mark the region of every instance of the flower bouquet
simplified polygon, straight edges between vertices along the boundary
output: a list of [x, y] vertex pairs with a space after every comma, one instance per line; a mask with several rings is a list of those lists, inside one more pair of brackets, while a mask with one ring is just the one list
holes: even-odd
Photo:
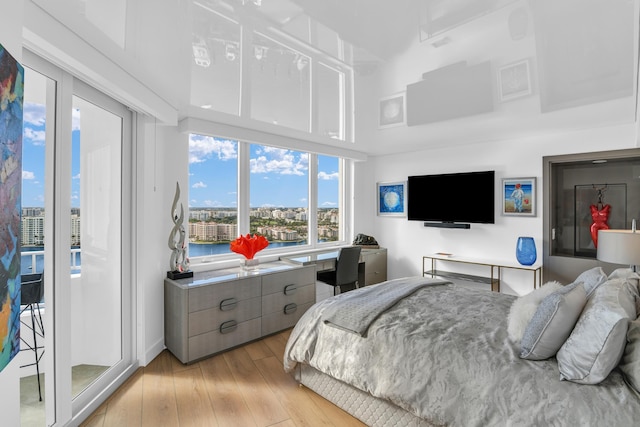
[[268, 240], [263, 236], [254, 234], [252, 237], [248, 234], [245, 236], [242, 235], [230, 243], [230, 249], [234, 252], [243, 255], [245, 258], [244, 263], [244, 267], [248, 269], [256, 268], [260, 260], [254, 259], [255, 254], [268, 246]]

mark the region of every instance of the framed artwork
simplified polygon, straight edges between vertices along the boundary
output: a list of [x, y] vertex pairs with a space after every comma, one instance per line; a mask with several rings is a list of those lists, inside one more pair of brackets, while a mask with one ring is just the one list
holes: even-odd
[[407, 213], [406, 182], [399, 182], [377, 183], [377, 214], [380, 216], [385, 216], [406, 217]]
[[500, 101], [507, 101], [531, 94], [532, 92], [529, 60], [523, 60], [518, 62], [506, 65], [498, 69], [498, 83], [499, 97]]
[[530, 177], [528, 178], [506, 178], [502, 179], [502, 215], [511, 216], [525, 216], [536, 217], [536, 177]]
[[24, 69], [0, 43], [0, 73], [2, 77], [0, 83], [0, 133], [0, 169], [2, 173], [2, 179], [0, 183], [0, 197], [2, 208], [0, 212], [0, 252], [3, 261], [0, 265], [0, 332], [0, 371], [4, 369], [20, 350], [20, 307], [21, 303], [20, 282], [20, 226], [22, 163], [22, 151], [24, 75]]
[[405, 91], [388, 97], [381, 98], [379, 102], [379, 128], [385, 128], [404, 125], [406, 124], [406, 100]]

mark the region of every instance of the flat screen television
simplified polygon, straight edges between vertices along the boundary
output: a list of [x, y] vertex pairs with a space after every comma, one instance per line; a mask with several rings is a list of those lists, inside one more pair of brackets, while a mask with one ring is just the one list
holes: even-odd
[[495, 171], [472, 172], [413, 176], [408, 176], [407, 189], [407, 212], [408, 220], [414, 220], [425, 221], [425, 225], [444, 226], [459, 223], [476, 223], [493, 224], [495, 220]]

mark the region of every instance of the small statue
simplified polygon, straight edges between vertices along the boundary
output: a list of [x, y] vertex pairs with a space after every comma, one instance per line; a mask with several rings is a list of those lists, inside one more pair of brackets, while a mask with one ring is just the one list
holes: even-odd
[[597, 205], [591, 205], [590, 208], [592, 220], [593, 222], [590, 229], [592, 240], [596, 248], [598, 244], [598, 231], [609, 229], [609, 226], [607, 222], [610, 214], [611, 208], [609, 204], [604, 205], [603, 202], [604, 192], [607, 188], [607, 184], [603, 187], [597, 188], [594, 184], [593, 188], [597, 190], [598, 198]]
[[174, 224], [169, 236], [168, 245], [172, 252], [170, 259], [170, 272], [176, 272], [183, 273], [189, 270], [190, 262], [186, 254], [186, 233], [183, 225], [184, 217], [184, 209], [182, 204], [180, 204], [180, 215], [177, 214], [177, 205], [180, 195], [180, 189], [178, 181], [176, 184], [176, 191], [173, 202], [171, 212], [171, 217]]

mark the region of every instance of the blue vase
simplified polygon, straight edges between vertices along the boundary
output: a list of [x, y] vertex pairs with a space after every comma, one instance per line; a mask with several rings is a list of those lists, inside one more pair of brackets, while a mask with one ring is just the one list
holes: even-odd
[[518, 237], [516, 251], [516, 257], [519, 263], [528, 266], [534, 264], [537, 258], [536, 248], [534, 239], [531, 237]]

